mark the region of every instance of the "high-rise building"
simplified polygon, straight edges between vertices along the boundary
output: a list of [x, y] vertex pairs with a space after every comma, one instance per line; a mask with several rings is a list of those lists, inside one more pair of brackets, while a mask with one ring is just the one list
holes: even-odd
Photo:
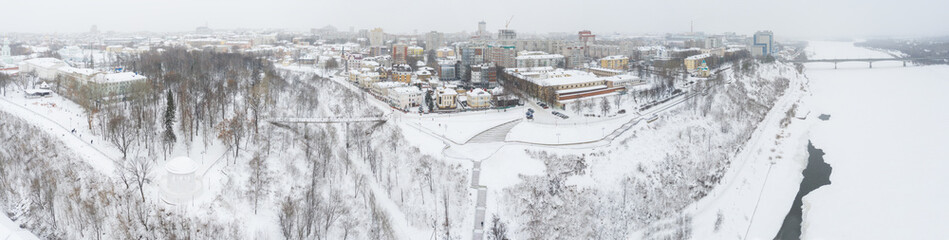
[[379, 28], [376, 28], [371, 31], [369, 35], [370, 41], [370, 46], [374, 47], [378, 47], [383, 45], [384, 43], [384, 34], [383, 29]]
[[478, 25], [478, 30], [476, 34], [480, 37], [482, 38], [486, 38], [488, 34], [486, 30], [486, 22], [484, 21], [480, 21]]
[[97, 29], [97, 25], [92, 25], [90, 29], [90, 33], [93, 34], [98, 34], [99, 32], [98, 27]]
[[[392, 52], [392, 59], [393, 63], [398, 64], [406, 63], [406, 58], [408, 55], [408, 46], [403, 44], [396, 44], [392, 46], [391, 54]], [[410, 63], [413, 64], [415, 63]]]
[[487, 49], [486, 58], [486, 62], [492, 62], [498, 66], [506, 68], [510, 68], [515, 67], [516, 62], [515, 61], [516, 53], [515, 46], [503, 45], [489, 45]]
[[752, 55], [756, 57], [763, 56], [770, 56], [773, 52], [773, 35], [772, 31], [759, 31], [754, 34], [752, 43], [750, 47], [750, 51]]
[[433, 50], [438, 49], [442, 47], [444, 42], [444, 37], [443, 33], [440, 33], [436, 31], [432, 31], [426, 34], [425, 50]]
[[593, 33], [589, 30], [581, 30], [583, 31], [579, 31], [578, 35], [579, 39], [578, 40], [585, 46], [586, 46], [595, 42], [595, 39], [596, 35], [592, 34]]
[[517, 40], [516, 33], [513, 29], [499, 29], [498, 32], [498, 40]]
[[589, 30], [583, 30], [578, 32], [578, 39], [580, 42], [584, 52], [584, 56], [590, 56], [589, 50], [591, 45], [596, 42], [595, 41], [595, 35]]

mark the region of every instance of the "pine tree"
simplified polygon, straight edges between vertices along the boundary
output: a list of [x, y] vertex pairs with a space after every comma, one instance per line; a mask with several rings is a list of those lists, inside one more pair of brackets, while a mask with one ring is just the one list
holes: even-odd
[[175, 114], [176, 109], [174, 99], [172, 95], [171, 91], [168, 91], [166, 96], [167, 102], [166, 108], [164, 116], [164, 123], [165, 129], [163, 135], [163, 139], [166, 145], [168, 145], [170, 150], [173, 145], [176, 141], [176, 137], [174, 132], [173, 127], [175, 120]]

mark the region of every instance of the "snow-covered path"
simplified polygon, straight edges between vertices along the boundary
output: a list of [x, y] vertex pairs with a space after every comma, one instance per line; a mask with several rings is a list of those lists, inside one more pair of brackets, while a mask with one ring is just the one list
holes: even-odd
[[[5, 111], [26, 121], [47, 132], [51, 136], [55, 136], [59, 135], [58, 139], [89, 163], [91, 166], [107, 176], [112, 176], [116, 166], [121, 165], [117, 160], [122, 157], [112, 153], [107, 153], [108, 150], [102, 150], [100, 145], [105, 143], [105, 140], [90, 133], [87, 128], [78, 124], [74, 127], [78, 133], [71, 133], [70, 129], [62, 124], [69, 124], [62, 122], [72, 121], [72, 117], [67, 120], [64, 116], [70, 114], [62, 111], [81, 111], [73, 107], [67, 106], [73, 103], [63, 99], [58, 94], [50, 98], [34, 99], [26, 99], [22, 97], [13, 95], [20, 93], [13, 92], [10, 96], [0, 97], [0, 111]], [[36, 105], [37, 103], [44, 104], [52, 103], [58, 105], [58, 107], [52, 107], [44, 114], [32, 109], [34, 106], [26, 107], [30, 105]], [[80, 137], [79, 133], [85, 133], [85, 137]], [[67, 110], [61, 110], [58, 108], [70, 108]], [[77, 116], [76, 121], [81, 120]], [[86, 140], [92, 140], [88, 143]]]

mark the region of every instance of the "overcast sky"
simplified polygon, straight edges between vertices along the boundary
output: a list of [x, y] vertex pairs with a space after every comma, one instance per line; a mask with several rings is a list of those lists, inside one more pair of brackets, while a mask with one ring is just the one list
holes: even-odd
[[0, 32], [62, 33], [88, 31], [94, 23], [102, 31], [142, 31], [165, 32], [190, 31], [206, 23], [213, 29], [254, 28], [276, 28], [299, 30], [332, 25], [345, 32], [351, 26], [361, 30], [380, 26], [389, 33], [410, 33], [417, 29], [420, 33], [434, 30], [446, 32], [476, 31], [478, 21], [485, 20], [493, 33], [513, 15], [510, 27], [524, 33], [573, 32], [587, 28], [597, 34], [622, 33], [660, 33], [689, 31], [690, 21], [694, 21], [695, 30], [709, 33], [734, 32], [749, 34], [756, 30], [769, 29], [775, 32], [776, 37], [809, 38], [865, 37], [872, 36], [928, 36], [949, 35], [949, 0], [909, 0], [891, 1], [869, 0], [784, 0], [780, 1], [758, 0], [653, 0], [649, 1], [597, 0], [535, 0], [529, 1], [507, 0], [423, 0], [417, 1], [379, 0], [125, 0], [3, 0], [0, 4]]

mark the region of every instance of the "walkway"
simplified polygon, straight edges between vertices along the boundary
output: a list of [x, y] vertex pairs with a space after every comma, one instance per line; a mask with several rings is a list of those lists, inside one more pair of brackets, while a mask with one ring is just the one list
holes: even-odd
[[505, 141], [507, 135], [516, 125], [522, 121], [521, 119], [516, 119], [491, 128], [484, 131], [475, 136], [468, 140], [465, 144], [470, 143], [482, 143], [497, 142], [501, 142]]
[[[73, 136], [73, 141], [77, 141], [83, 143], [80, 145], [67, 143], [66, 145], [73, 149], [76, 153], [80, 154], [89, 151], [81, 151], [80, 147], [89, 147], [103, 159], [109, 160], [112, 164], [112, 166], [90, 163], [92, 167], [96, 168], [108, 176], [113, 176], [115, 167], [121, 167], [122, 163], [113, 158], [97, 147], [89, 142], [72, 133], [70, 129], [62, 125], [58, 122], [42, 114], [36, 112], [26, 107], [20, 105], [1, 96], [0, 98], [3, 102], [7, 103], [6, 106], [14, 106], [20, 110], [24, 110], [28, 113], [39, 117], [43, 120], [47, 121], [58, 127], [63, 131], [61, 135], [67, 134]], [[37, 122], [24, 118], [15, 113], [10, 111], [15, 109], [7, 109], [6, 111], [12, 115], [18, 117], [40, 129], [44, 129], [46, 127], [40, 126]], [[86, 156], [85, 159], [90, 160], [95, 160], [94, 156]], [[59, 133], [47, 132], [52, 138]], [[57, 138], [65, 142], [70, 138]]]
[[480, 170], [481, 161], [474, 161], [474, 164], [472, 176], [472, 188], [478, 190], [477, 196], [477, 200], [475, 212], [475, 216], [473, 229], [473, 240], [480, 240], [484, 238], [485, 215], [487, 192], [487, 187], [479, 185], [480, 181]]
[[265, 119], [266, 122], [275, 123], [340, 123], [363, 122], [384, 122], [388, 120], [388, 115], [381, 116], [375, 116], [353, 117], [317, 117], [311, 118], [299, 117], [295, 117], [273, 118]]

